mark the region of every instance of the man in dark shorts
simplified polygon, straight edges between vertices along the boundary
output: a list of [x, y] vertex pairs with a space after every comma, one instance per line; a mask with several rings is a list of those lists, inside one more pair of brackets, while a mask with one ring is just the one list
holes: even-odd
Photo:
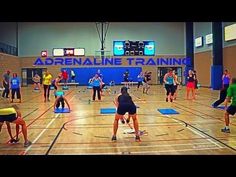
[[129, 118], [132, 117], [136, 136], [135, 139], [135, 141], [141, 141], [140, 139], [139, 132], [139, 128], [136, 111], [136, 107], [131, 97], [128, 93], [128, 88], [126, 87], [122, 87], [121, 90], [121, 94], [118, 95], [115, 99], [115, 104], [117, 108], [117, 113], [115, 114], [115, 118], [113, 126], [113, 132], [112, 141], [116, 141], [116, 135], [118, 128], [118, 122], [121, 118], [122, 119], [126, 112], [128, 112], [129, 116], [127, 120], [126, 120], [128, 124], [129, 122]]
[[225, 113], [225, 128], [221, 129], [221, 131], [226, 133], [230, 133], [229, 124], [229, 115], [234, 115], [236, 112], [236, 78], [232, 78], [232, 83], [227, 90], [227, 97], [225, 101], [225, 107], [227, 107], [227, 104], [230, 100], [232, 97], [232, 102], [230, 106], [227, 109]]

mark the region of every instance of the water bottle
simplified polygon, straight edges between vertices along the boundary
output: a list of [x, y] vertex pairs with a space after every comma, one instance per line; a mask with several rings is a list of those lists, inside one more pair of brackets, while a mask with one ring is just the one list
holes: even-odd
[[91, 100], [89, 98], [88, 103], [89, 105], [91, 101]]

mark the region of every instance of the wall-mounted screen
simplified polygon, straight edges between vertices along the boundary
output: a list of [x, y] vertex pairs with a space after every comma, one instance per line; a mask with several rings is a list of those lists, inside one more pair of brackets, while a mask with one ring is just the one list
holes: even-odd
[[206, 45], [207, 43], [208, 45], [213, 43], [213, 34], [209, 34], [205, 36], [206, 42], [205, 40]]
[[53, 49], [53, 56], [56, 57], [60, 57], [64, 56], [64, 49], [62, 48], [57, 48]]
[[144, 55], [153, 56], [155, 55], [155, 42], [153, 41], [143, 41], [144, 43]]
[[122, 56], [126, 55], [128, 56], [133, 55], [138, 56], [142, 55], [150, 56], [154, 56], [155, 54], [155, 42], [153, 41], [133, 41], [127, 40], [125, 41], [114, 41], [113, 44], [113, 52], [114, 56]]
[[74, 55], [77, 56], [84, 56], [85, 54], [85, 49], [83, 48], [75, 48], [74, 51]]
[[204, 44], [203, 43], [202, 37], [199, 37], [195, 39], [195, 47], [200, 47]]
[[225, 41], [235, 40], [236, 38], [236, 23], [225, 27], [224, 29], [224, 33]]
[[114, 41], [113, 44], [113, 52], [114, 56], [123, 56], [125, 54], [124, 47], [125, 41]]

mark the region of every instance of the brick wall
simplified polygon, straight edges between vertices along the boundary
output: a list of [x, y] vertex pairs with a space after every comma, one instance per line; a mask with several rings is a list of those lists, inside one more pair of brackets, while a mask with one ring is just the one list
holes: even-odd
[[5, 70], [10, 70], [12, 76], [12, 73], [16, 73], [20, 76], [21, 74], [20, 61], [18, 57], [10, 55], [0, 53], [0, 85], [2, 88], [3, 74], [7, 71]]

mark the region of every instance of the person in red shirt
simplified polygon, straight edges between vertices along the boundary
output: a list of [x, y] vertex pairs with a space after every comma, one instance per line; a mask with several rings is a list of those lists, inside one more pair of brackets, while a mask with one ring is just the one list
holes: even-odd
[[62, 79], [65, 86], [66, 86], [67, 82], [69, 76], [66, 70], [63, 70], [62, 73]]

